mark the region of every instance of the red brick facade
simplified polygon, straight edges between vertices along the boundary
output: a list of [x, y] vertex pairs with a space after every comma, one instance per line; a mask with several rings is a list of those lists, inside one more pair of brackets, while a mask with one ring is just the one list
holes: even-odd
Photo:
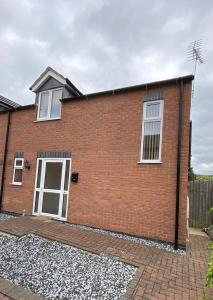
[[[179, 103], [179, 83], [172, 83], [148, 88], [152, 90], [162, 90], [164, 95], [164, 108], [162, 146], [162, 163], [156, 164], [139, 164], [141, 143], [141, 131], [143, 104], [143, 98], [146, 88], [142, 87], [135, 90], [125, 90], [114, 95], [99, 95], [89, 99], [73, 100], [63, 103], [61, 120], [41, 122], [36, 122], [36, 107], [30, 107], [12, 112], [8, 149], [8, 158], [6, 164], [6, 176], [2, 210], [20, 213], [25, 209], [28, 215], [32, 214], [32, 210], [35, 180], [37, 156], [37, 151], [72, 151], [72, 171], [79, 172], [79, 183], [70, 183], [68, 210], [68, 222], [82, 224], [167, 241], [174, 242], [176, 187], [177, 154]], [[181, 160], [181, 178], [179, 232], [179, 244], [185, 244], [186, 236], [186, 218], [188, 171], [189, 130], [191, 92], [191, 81], [184, 83], [183, 122]], [[30, 170], [24, 169], [23, 174], [23, 186], [12, 186], [14, 152], [24, 152], [24, 156], [31, 164]], [[5, 136], [7, 113], [0, 113], [0, 139], [4, 142]], [[0, 162], [3, 158], [3, 143], [0, 147]]]

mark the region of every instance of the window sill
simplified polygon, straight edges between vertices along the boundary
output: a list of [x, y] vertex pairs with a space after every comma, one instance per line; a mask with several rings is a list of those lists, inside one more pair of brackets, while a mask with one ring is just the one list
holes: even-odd
[[18, 186], [22, 186], [22, 183], [13, 183], [15, 182], [11, 183], [11, 185]]
[[138, 162], [136, 163], [138, 164], [162, 164], [162, 161], [140, 161]]
[[61, 117], [57, 118], [44, 119], [38, 120], [40, 119], [33, 121], [35, 123], [40, 122], [53, 121], [61, 120]]

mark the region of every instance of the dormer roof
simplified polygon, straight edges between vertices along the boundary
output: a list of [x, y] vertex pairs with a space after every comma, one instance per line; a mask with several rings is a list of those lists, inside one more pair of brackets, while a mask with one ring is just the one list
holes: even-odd
[[48, 79], [52, 77], [64, 86], [65, 86], [69, 89], [77, 96], [83, 95], [82, 94], [74, 85], [70, 80], [59, 73], [52, 68], [48, 66], [45, 70], [35, 81], [31, 86], [30, 88], [33, 92], [37, 92], [37, 91]]

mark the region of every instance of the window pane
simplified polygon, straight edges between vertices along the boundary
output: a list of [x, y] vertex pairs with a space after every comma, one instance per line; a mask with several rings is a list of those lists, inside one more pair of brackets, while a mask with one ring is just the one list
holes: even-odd
[[67, 160], [66, 163], [65, 177], [64, 186], [64, 190], [67, 191], [68, 189], [69, 176], [70, 162], [71, 161]]
[[47, 162], [46, 165], [46, 169], [44, 187], [46, 189], [53, 189], [60, 190], [61, 188], [61, 183], [62, 167], [62, 163], [60, 162]]
[[39, 195], [39, 192], [36, 192], [35, 203], [34, 208], [34, 212], [37, 213], [38, 211]]
[[22, 162], [23, 164], [22, 160], [16, 160], [16, 164], [15, 162], [16, 166], [22, 166]]
[[14, 180], [14, 182], [19, 183], [23, 182], [22, 181], [22, 169], [15, 169]]
[[59, 201], [60, 194], [44, 192], [43, 195], [43, 197], [42, 212], [45, 213], [58, 215]]
[[51, 112], [51, 118], [53, 118], [60, 117], [61, 107], [61, 102], [58, 100], [61, 99], [62, 95], [62, 90], [55, 90], [57, 91], [53, 91], [52, 95]]
[[62, 217], [65, 218], [66, 216], [67, 201], [67, 196], [65, 193], [63, 196], [62, 211]]
[[41, 94], [40, 101], [40, 105], [39, 118], [47, 118], [48, 116], [48, 108], [49, 96], [49, 92], [45, 92]]
[[37, 179], [37, 188], [41, 187], [40, 186], [41, 174], [41, 170], [42, 162], [43, 161], [39, 160], [38, 170]]
[[159, 121], [155, 121], [157, 122], [145, 122], [144, 125], [144, 132], [143, 151], [143, 160], [157, 160], [159, 159], [160, 141], [160, 132], [161, 122]]
[[160, 103], [149, 103], [151, 104], [147, 104], [146, 109], [146, 117], [149, 118], [155, 117], [159, 117], [160, 113]]

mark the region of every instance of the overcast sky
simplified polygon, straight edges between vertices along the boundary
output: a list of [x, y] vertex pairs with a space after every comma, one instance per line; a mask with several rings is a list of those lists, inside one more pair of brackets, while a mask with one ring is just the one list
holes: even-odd
[[192, 103], [193, 137], [193, 165], [196, 172], [200, 174], [213, 174], [213, 32], [213, 1], [179, 0], [175, 1], [112, 0], [87, 0], [81, 1], [57, 0], [0, 0], [0, 94], [24, 105], [34, 102], [34, 95], [28, 88], [47, 66], [51, 66], [73, 82], [83, 93], [87, 93], [180, 76], [192, 73], [192, 64], [187, 61], [187, 49], [192, 40], [203, 39], [203, 56], [206, 63], [198, 66], [195, 93]]

